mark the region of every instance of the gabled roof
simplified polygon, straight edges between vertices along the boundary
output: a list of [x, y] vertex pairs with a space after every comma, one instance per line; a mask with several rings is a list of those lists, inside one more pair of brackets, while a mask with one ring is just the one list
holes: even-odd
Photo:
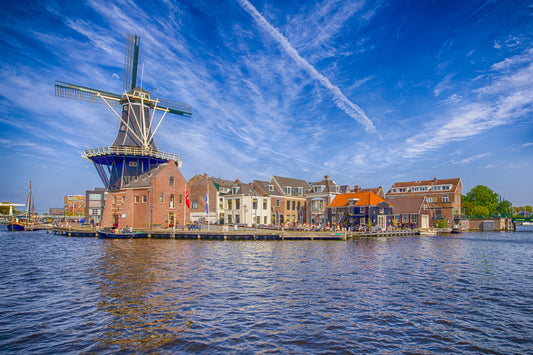
[[350, 193], [342, 194], [337, 195], [328, 207], [345, 207], [349, 205], [349, 201], [353, 199], [357, 199], [356, 203], [353, 204], [356, 206], [375, 206], [382, 202], [388, 203], [387, 201], [378, 196], [374, 193], [370, 192], [358, 192], [354, 193]]
[[127, 182], [121, 187], [125, 189], [150, 187], [152, 178], [156, 177], [169, 163], [164, 163], [159, 165], [155, 168], [148, 171], [140, 175], [136, 178], [132, 178], [131, 180]]
[[[328, 178], [330, 177], [326, 175], [324, 179], [322, 181], [318, 182], [313, 182], [309, 183], [309, 184], [311, 188], [315, 186], [324, 186], [324, 189], [319, 193], [313, 193], [316, 194], [322, 194], [337, 193], [335, 186], [339, 186], [334, 182], [335, 181]], [[310, 194], [313, 194], [312, 190]]]
[[233, 186], [235, 182], [234, 181], [226, 180], [219, 178], [214, 177], [210, 177], [210, 181], [211, 180], [213, 184], [218, 184], [216, 185], [227, 187], [231, 187]]
[[[283, 192], [281, 191], [277, 185], [267, 181], [254, 180], [252, 184], [254, 184], [258, 187], [260, 191], [258, 191], [259, 193], [264, 195], [265, 194], [271, 196], [283, 196]], [[269, 187], [269, 186], [270, 186], [274, 187], [273, 188], [272, 192]]]
[[291, 196], [297, 196], [295, 188], [302, 188], [302, 194], [305, 194], [310, 188], [309, 184], [304, 180], [284, 177], [276, 176], [272, 176], [270, 180], [272, 184], [276, 185], [282, 191], [282, 195], [287, 195], [283, 191], [283, 187], [291, 187]]
[[392, 203], [393, 214], [411, 214], [418, 213], [421, 209], [425, 199], [427, 199], [423, 196], [414, 196], [412, 197], [406, 197], [398, 198], [394, 199], [391, 203]]

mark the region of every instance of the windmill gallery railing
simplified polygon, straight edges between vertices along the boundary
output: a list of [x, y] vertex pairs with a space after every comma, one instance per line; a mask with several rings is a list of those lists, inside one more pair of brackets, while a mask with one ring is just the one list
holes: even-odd
[[84, 150], [82, 157], [90, 161], [90, 158], [102, 156], [137, 156], [150, 157], [162, 159], [176, 161], [180, 167], [181, 165], [181, 160], [179, 155], [173, 154], [160, 151], [156, 149], [138, 147], [122, 146], [108, 146], [102, 147], [88, 149]]

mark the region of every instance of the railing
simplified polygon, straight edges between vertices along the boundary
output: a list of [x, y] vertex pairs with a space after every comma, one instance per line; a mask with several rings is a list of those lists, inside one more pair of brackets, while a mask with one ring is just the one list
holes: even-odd
[[84, 150], [82, 157], [88, 160], [93, 157], [104, 156], [108, 155], [127, 156], [144, 156], [176, 161], [181, 166], [181, 161], [180, 156], [173, 154], [160, 151], [156, 149], [150, 148], [135, 147], [125, 146], [108, 146], [106, 147], [101, 147], [88, 149]]

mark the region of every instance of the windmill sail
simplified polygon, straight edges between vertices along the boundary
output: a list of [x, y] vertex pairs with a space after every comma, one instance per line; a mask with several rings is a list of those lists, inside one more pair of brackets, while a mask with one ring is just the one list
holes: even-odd
[[140, 38], [136, 35], [130, 34], [126, 34], [125, 43], [125, 52], [124, 75], [124, 83], [123, 85], [124, 91], [129, 91], [136, 87], [137, 73], [138, 62], [139, 48]]

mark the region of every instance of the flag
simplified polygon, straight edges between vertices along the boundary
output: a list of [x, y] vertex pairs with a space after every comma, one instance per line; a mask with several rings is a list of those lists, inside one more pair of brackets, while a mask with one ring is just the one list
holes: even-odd
[[209, 205], [208, 207], [209, 201], [209, 190], [207, 185], [206, 194], [206, 212], [208, 216], [209, 214]]
[[190, 203], [188, 191], [187, 186], [186, 189], [186, 194], [185, 201], [188, 209], [189, 207], [190, 209]]

